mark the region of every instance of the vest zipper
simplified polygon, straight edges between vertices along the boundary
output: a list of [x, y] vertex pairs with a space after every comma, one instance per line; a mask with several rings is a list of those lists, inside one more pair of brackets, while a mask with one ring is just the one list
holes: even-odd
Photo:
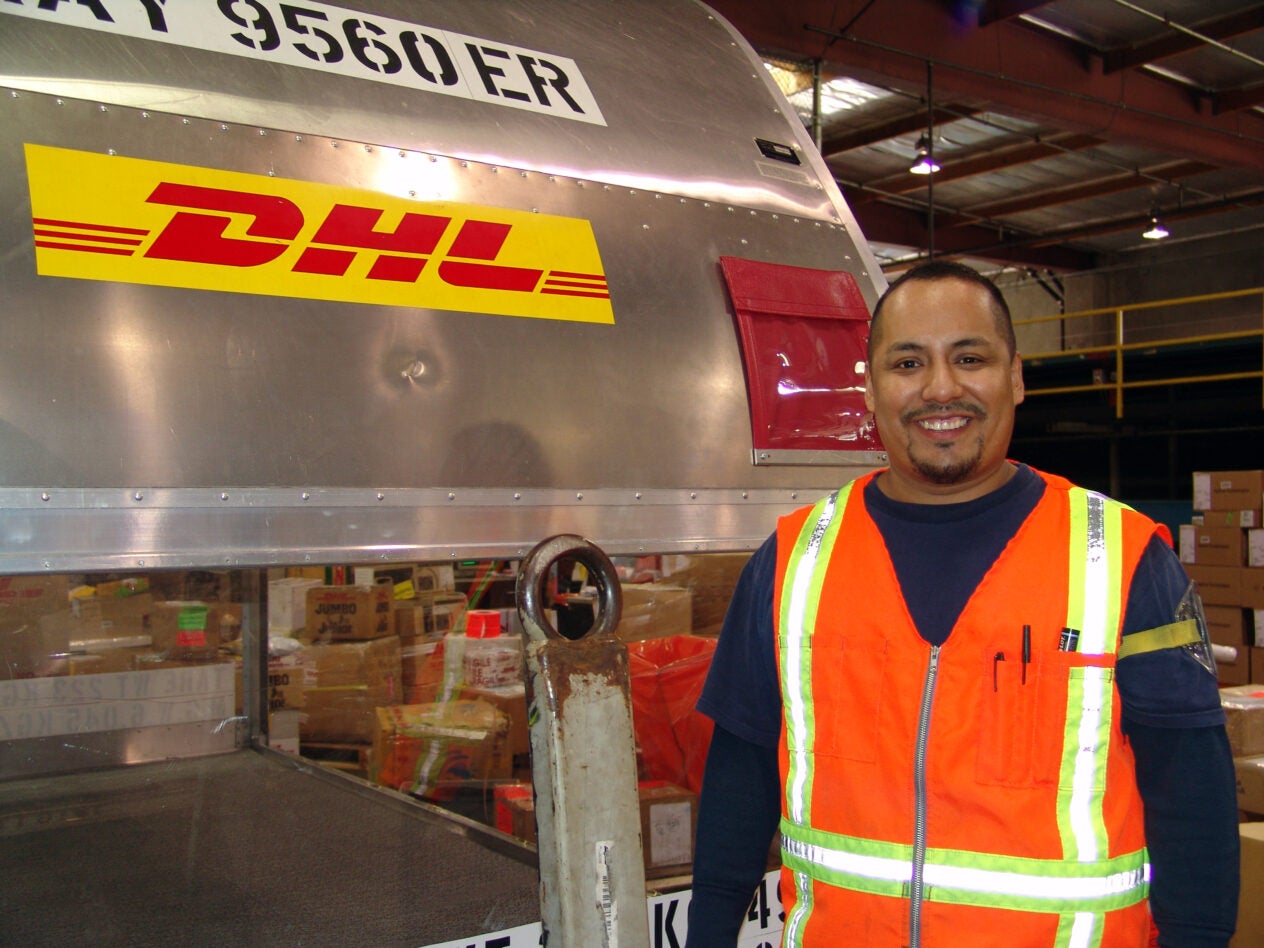
[[927, 802], [925, 770], [931, 711], [936, 683], [940, 646], [932, 645], [923, 687], [916, 740], [914, 767], [915, 817], [910, 893], [910, 931], [909, 948], [920, 948], [921, 940], [920, 925], [924, 883], [924, 867], [926, 848], [926, 817]]

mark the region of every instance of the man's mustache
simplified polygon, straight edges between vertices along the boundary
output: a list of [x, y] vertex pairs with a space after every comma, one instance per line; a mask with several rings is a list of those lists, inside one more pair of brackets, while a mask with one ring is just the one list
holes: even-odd
[[920, 419], [940, 415], [947, 413], [971, 415], [978, 419], [986, 418], [986, 412], [982, 407], [971, 403], [957, 402], [937, 405], [925, 406], [909, 410], [901, 415], [901, 422], [905, 424], [912, 423]]

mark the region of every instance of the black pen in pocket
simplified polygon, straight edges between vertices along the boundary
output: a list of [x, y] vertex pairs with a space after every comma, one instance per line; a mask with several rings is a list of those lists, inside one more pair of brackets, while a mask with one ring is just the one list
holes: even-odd
[[998, 691], [998, 665], [999, 661], [1005, 660], [1005, 655], [1003, 651], [999, 651], [995, 653], [993, 661], [993, 677], [994, 693]]

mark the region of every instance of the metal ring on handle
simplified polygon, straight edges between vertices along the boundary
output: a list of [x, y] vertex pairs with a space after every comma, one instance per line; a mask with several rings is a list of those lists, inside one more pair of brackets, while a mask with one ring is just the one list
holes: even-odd
[[592, 628], [584, 635], [602, 635], [614, 632], [619, 622], [621, 611], [621, 589], [615, 568], [604, 552], [590, 541], [577, 535], [562, 534], [543, 540], [530, 551], [520, 565], [515, 588], [515, 600], [526, 634], [534, 640], [566, 639], [546, 617], [545, 588], [551, 567], [562, 557], [573, 557], [587, 567], [598, 592], [597, 610]]

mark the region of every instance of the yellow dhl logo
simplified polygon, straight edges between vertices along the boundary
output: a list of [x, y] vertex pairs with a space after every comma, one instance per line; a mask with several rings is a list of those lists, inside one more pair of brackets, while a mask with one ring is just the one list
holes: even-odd
[[450, 202], [419, 202], [357, 189], [29, 144], [25, 145], [37, 268], [41, 275], [254, 294], [610, 324], [614, 322], [607, 283], [590, 223], [586, 220]]

